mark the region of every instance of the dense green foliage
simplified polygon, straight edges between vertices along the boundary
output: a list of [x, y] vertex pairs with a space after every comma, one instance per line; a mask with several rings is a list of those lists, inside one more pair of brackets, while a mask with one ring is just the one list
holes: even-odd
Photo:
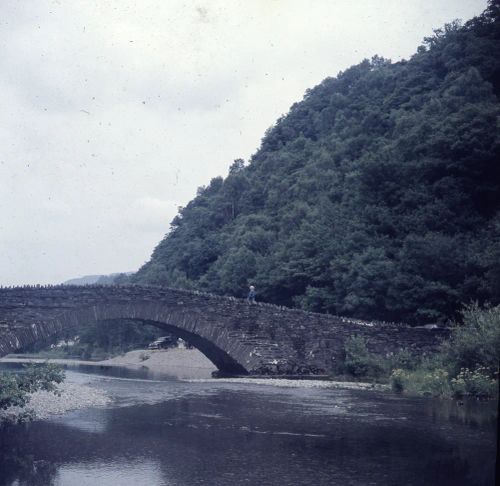
[[198, 289], [243, 297], [250, 282], [257, 286], [257, 299], [311, 310], [359, 317], [416, 323], [441, 322], [456, 316], [463, 302], [500, 302], [500, 165], [497, 159], [500, 147], [500, 8], [491, 2], [486, 12], [461, 26], [457, 21], [434, 32], [410, 60], [397, 63], [375, 56], [308, 90], [302, 102], [297, 103], [266, 132], [261, 147], [246, 166], [242, 159], [232, 163], [227, 178], [214, 178], [172, 221], [170, 231], [155, 249], [151, 259], [130, 281]]
[[160, 336], [166, 333], [153, 326], [147, 326], [142, 323], [124, 320], [118, 321], [106, 321], [89, 324], [83, 328], [79, 334], [78, 346], [80, 350], [80, 356], [85, 359], [94, 358], [104, 358], [124, 353], [133, 349], [142, 348], [147, 348], [148, 344], [155, 340]]
[[369, 351], [365, 340], [358, 336], [351, 336], [346, 342], [344, 346], [344, 356], [336, 365], [334, 374], [338, 376], [344, 376], [350, 379], [352, 378], [366, 380], [387, 381], [392, 372], [396, 369], [413, 370], [417, 367], [420, 359], [407, 350], [403, 349], [396, 353], [392, 353], [385, 356], [374, 354]]
[[[64, 372], [61, 368], [51, 364], [46, 364], [42, 365], [32, 365], [27, 367], [23, 373], [10, 373], [6, 372], [0, 373], [0, 410], [6, 410], [11, 407], [17, 407], [24, 408], [28, 403], [32, 393], [41, 390], [57, 393], [57, 384], [61, 384], [65, 377]], [[22, 414], [19, 418], [25, 418]]]
[[436, 354], [413, 356], [405, 351], [383, 357], [369, 353], [365, 342], [361, 338], [354, 336], [346, 342], [344, 359], [337, 366], [337, 373], [360, 379], [390, 380], [394, 391], [405, 391], [411, 393], [438, 396], [460, 396], [469, 395], [473, 396], [496, 397], [498, 392], [498, 383], [500, 355], [500, 306], [481, 308], [474, 304], [462, 310], [462, 323], [454, 325], [450, 339], [442, 344]]

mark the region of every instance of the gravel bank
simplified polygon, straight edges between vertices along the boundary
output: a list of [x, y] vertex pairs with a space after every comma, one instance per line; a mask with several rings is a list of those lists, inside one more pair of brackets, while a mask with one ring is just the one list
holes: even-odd
[[100, 362], [101, 365], [140, 367], [145, 367], [154, 372], [166, 373], [183, 370], [206, 370], [211, 373], [217, 369], [212, 362], [196, 349], [190, 349], [174, 348], [176, 349], [158, 350], [135, 350], [119, 356]]
[[14, 420], [26, 410], [29, 409], [33, 410], [37, 419], [45, 419], [54, 415], [60, 415], [70, 411], [88, 407], [101, 406], [105, 406], [111, 401], [104, 391], [85, 385], [70, 383], [63, 383], [57, 387], [61, 395], [59, 396], [49, 392], [41, 391], [33, 393], [30, 401], [25, 408], [12, 407], [7, 410], [0, 410], [0, 421], [5, 420]]
[[296, 379], [274, 378], [219, 378], [215, 379], [193, 379], [187, 381], [194, 382], [209, 382], [211, 381], [217, 383], [223, 382], [232, 383], [244, 383], [271, 386], [294, 388], [317, 388], [340, 389], [363, 390], [372, 390], [383, 391], [390, 390], [389, 385], [368, 383], [350, 382], [345, 382], [325, 380], [306, 380]]
[[55, 359], [24, 357], [21, 355], [10, 355], [0, 359], [0, 363], [39, 363], [48, 362], [56, 364], [71, 366], [76, 366], [81, 365], [99, 367], [124, 367], [132, 369], [147, 369], [151, 372], [161, 374], [173, 376], [179, 379], [202, 378], [209, 378], [216, 367], [202, 353], [195, 349], [180, 349], [154, 350], [137, 350], [131, 351], [125, 354], [101, 361], [89, 361], [70, 359]]

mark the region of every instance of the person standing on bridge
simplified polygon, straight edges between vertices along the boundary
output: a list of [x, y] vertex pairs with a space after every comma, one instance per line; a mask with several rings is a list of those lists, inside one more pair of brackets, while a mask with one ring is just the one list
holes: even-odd
[[255, 287], [251, 285], [249, 288], [249, 292], [247, 297], [247, 301], [253, 304], [257, 301], [255, 300], [256, 296]]

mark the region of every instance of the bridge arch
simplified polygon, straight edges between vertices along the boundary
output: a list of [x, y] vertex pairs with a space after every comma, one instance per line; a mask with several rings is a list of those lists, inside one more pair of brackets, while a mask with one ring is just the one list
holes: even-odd
[[[225, 351], [212, 342], [198, 334], [192, 333], [174, 325], [168, 324], [162, 322], [133, 318], [118, 318], [114, 319], [107, 319], [107, 321], [119, 321], [126, 320], [157, 327], [178, 338], [181, 338], [193, 346], [209, 359], [220, 372], [233, 375], [244, 375], [249, 373], [244, 366], [234, 359]], [[100, 319], [95, 322], [102, 322]]]
[[199, 326], [198, 318], [188, 314], [169, 309], [158, 312], [158, 306], [153, 313], [149, 305], [146, 312], [142, 305], [137, 306], [130, 303], [125, 304], [114, 304], [106, 303], [76, 310], [66, 311], [57, 317], [57, 327], [61, 329], [72, 330], [76, 335], [83, 326], [92, 323], [98, 324], [104, 321], [132, 321], [157, 327], [175, 336], [184, 340], [196, 348], [210, 360], [221, 373], [242, 375], [249, 374], [244, 364], [238, 361], [238, 357], [231, 356], [226, 350], [228, 346], [228, 342], [224, 335], [217, 333], [204, 333], [205, 326]]

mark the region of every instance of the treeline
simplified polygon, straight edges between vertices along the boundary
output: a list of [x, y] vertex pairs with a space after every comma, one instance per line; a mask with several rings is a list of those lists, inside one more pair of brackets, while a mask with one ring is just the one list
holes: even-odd
[[456, 22], [444, 26], [423, 42], [411, 59], [395, 63], [377, 56], [352, 67], [306, 92], [305, 98], [267, 130], [260, 148], [248, 163], [236, 159], [226, 178], [214, 177], [172, 221], [170, 230], [154, 251], [150, 261], [127, 280], [137, 283], [151, 283], [244, 297], [248, 284], [255, 284], [259, 300], [306, 309], [358, 317], [419, 323], [442, 322], [456, 317], [463, 304], [471, 301], [500, 303], [500, 129], [500, 31], [498, 2], [491, 2], [484, 13], [462, 25]]
[[68, 358], [95, 359], [99, 360], [122, 354], [135, 349], [147, 349], [148, 345], [160, 337], [168, 335], [165, 331], [157, 327], [140, 322], [122, 319], [124, 320], [107, 320], [88, 323], [80, 327], [77, 337], [72, 331], [61, 334], [62, 341], [59, 345], [48, 348], [48, 343], [44, 342], [37, 343], [22, 349], [26, 353], [38, 353], [41, 357], [54, 358]]

